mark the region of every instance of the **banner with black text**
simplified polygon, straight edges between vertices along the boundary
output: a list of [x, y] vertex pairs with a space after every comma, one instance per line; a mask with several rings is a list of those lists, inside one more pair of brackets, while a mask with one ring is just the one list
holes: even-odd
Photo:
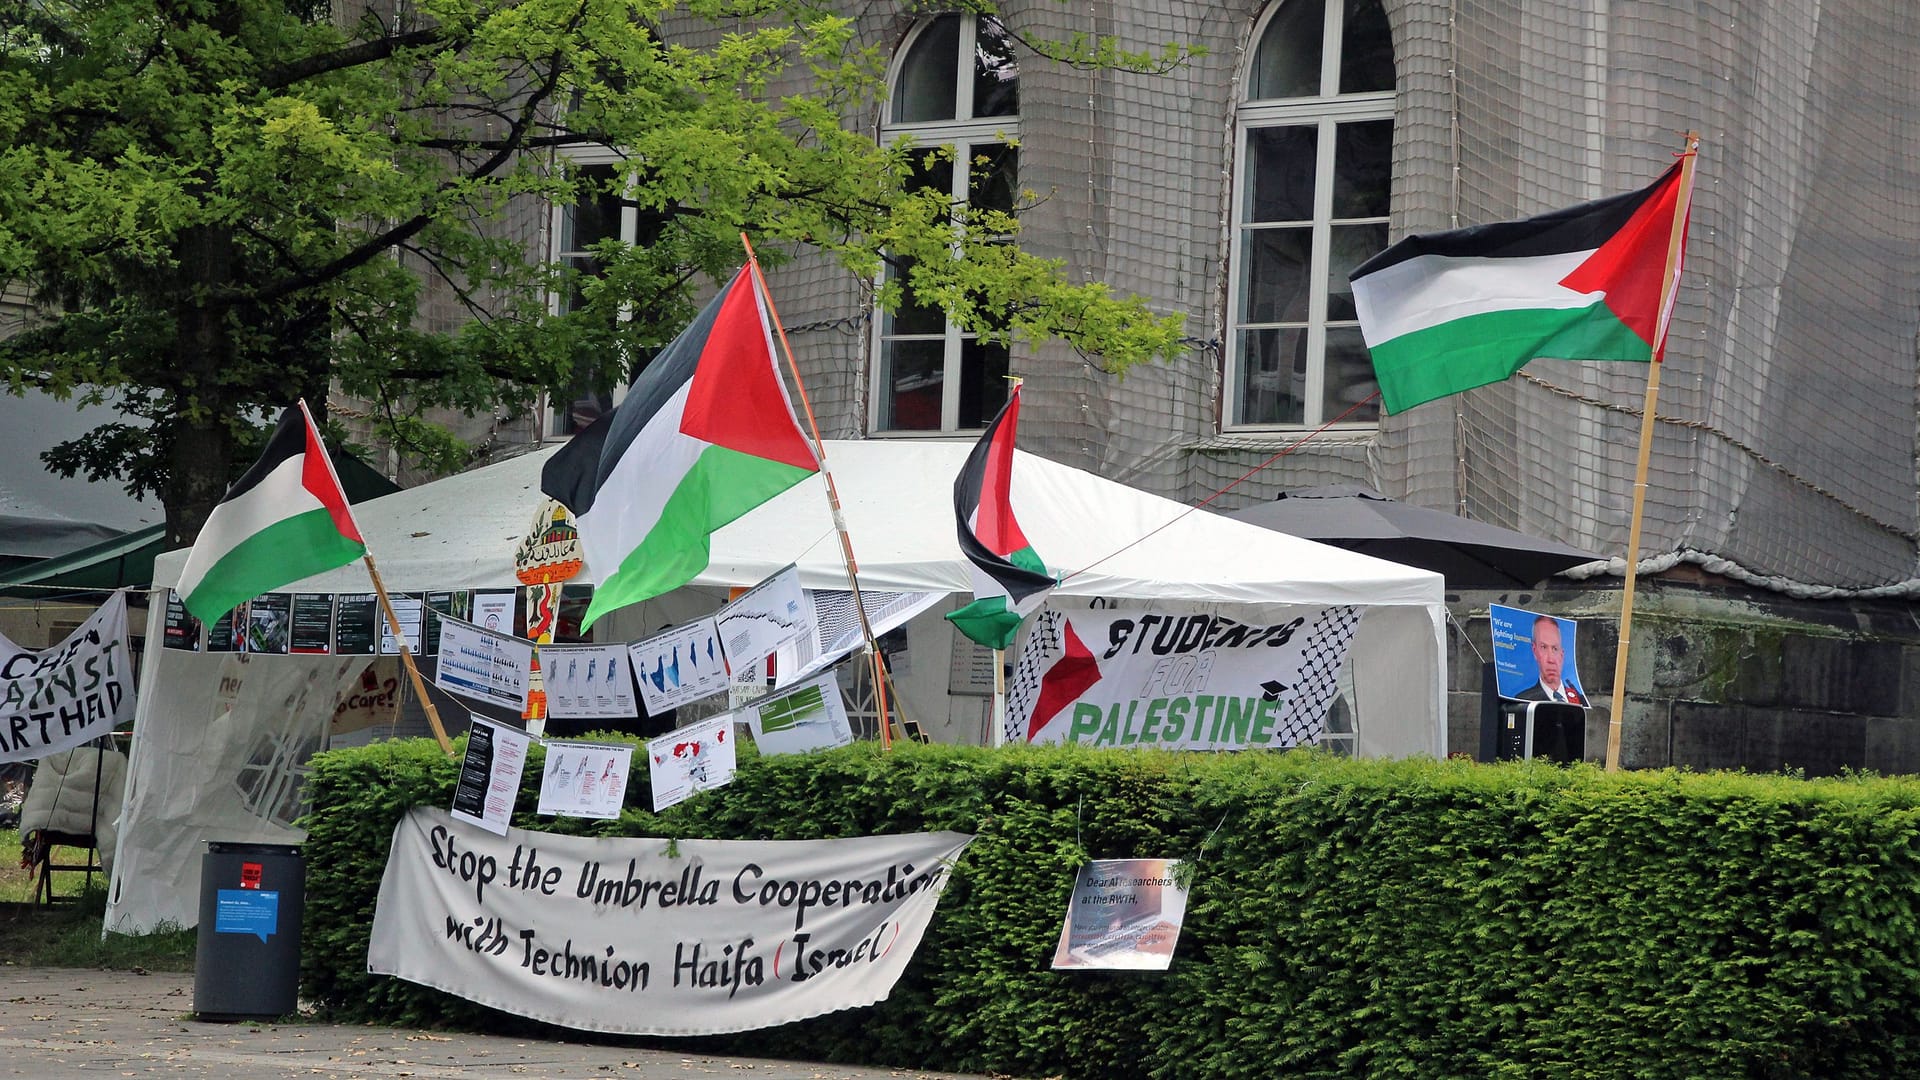
[[397, 824], [377, 902], [367, 970], [396, 976], [521, 1016], [581, 1030], [648, 1035], [704, 1035], [763, 1028], [884, 1000], [917, 949], [955, 860], [973, 837], [949, 832], [808, 841], [736, 841], [577, 837], [509, 829], [504, 838], [460, 823], [440, 808], [416, 807]]
[[1006, 741], [1207, 750], [1289, 747], [1314, 743], [1321, 735], [1361, 613], [1357, 607], [1298, 608], [1296, 617], [1255, 624], [1206, 611], [1043, 610], [1033, 619], [1007, 692]]
[[0, 763], [34, 760], [85, 744], [133, 720], [133, 672], [127, 649], [127, 610], [125, 593], [117, 593], [58, 645], [44, 650], [23, 649], [0, 635]]

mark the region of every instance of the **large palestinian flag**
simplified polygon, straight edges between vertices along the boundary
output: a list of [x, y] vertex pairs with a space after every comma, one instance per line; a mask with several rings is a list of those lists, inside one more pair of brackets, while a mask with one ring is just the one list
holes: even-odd
[[1534, 358], [1649, 362], [1658, 358], [1672, 299], [1662, 288], [1681, 189], [1682, 165], [1677, 164], [1648, 188], [1536, 217], [1405, 238], [1365, 263], [1350, 274], [1358, 315], [1380, 385], [1383, 405], [1388, 413], [1509, 377]]
[[988, 648], [1005, 649], [1010, 645], [1024, 616], [1039, 608], [1056, 582], [1027, 540], [1012, 512], [1010, 488], [1021, 392], [1016, 383], [1007, 402], [977, 443], [955, 481], [954, 496], [959, 544], [972, 564], [976, 601], [946, 616], [967, 637]]
[[241, 477], [212, 512], [193, 545], [176, 588], [187, 611], [209, 625], [242, 602], [314, 574], [341, 566], [362, 556], [366, 549], [338, 477], [303, 402], [286, 409], [259, 460]]
[[747, 267], [648, 365], [614, 412], [601, 449], [590, 507], [576, 518], [589, 567], [600, 576], [582, 628], [606, 612], [678, 588], [707, 568], [711, 533], [819, 470], [817, 456], [795, 421], [792, 406], [777, 369], [768, 316]]

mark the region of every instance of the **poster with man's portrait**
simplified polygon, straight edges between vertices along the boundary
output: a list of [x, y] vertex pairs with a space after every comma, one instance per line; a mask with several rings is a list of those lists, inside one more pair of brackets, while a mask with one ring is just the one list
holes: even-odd
[[1577, 670], [1575, 621], [1499, 605], [1490, 605], [1489, 610], [1498, 695], [1507, 700], [1557, 702], [1587, 707], [1589, 703]]

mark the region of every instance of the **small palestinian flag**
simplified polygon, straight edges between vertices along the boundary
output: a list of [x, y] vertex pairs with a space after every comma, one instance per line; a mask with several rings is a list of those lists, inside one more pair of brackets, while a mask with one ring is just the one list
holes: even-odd
[[998, 650], [1009, 647], [1023, 618], [1040, 607], [1056, 582], [1027, 540], [1012, 512], [1010, 485], [1021, 390], [1016, 383], [1005, 406], [983, 434], [956, 479], [954, 493], [959, 544], [973, 566], [975, 602], [946, 615], [965, 636], [984, 646]]
[[711, 533], [819, 471], [818, 458], [799, 427], [775, 361], [770, 321], [748, 265], [651, 362], [612, 414], [592, 485], [574, 485], [588, 494], [584, 511], [574, 508], [589, 568], [601, 577], [581, 626], [585, 629], [606, 612], [665, 593], [690, 581], [709, 565]]
[[1644, 362], [1658, 360], [1672, 303], [1671, 292], [1663, 288], [1674, 223], [1685, 229], [1680, 207], [1683, 167], [1679, 163], [1646, 189], [1535, 217], [1407, 238], [1379, 253], [1350, 274], [1358, 315], [1388, 413], [1507, 378], [1534, 358]]
[[241, 477], [212, 512], [191, 549], [176, 589], [186, 610], [209, 626], [239, 604], [262, 594], [360, 558], [366, 549], [340, 482], [303, 401], [285, 410], [260, 459]]

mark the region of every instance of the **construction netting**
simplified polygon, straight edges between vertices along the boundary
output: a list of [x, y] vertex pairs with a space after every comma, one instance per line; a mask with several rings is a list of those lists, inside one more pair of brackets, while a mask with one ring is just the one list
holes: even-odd
[[[1907, 591], [1916, 579], [1916, 336], [1920, 319], [1920, 21], [1895, 0], [1823, 0], [1609, 3], [1604, 0], [1387, 0], [1399, 83], [1394, 126], [1393, 235], [1520, 217], [1644, 186], [1669, 165], [1689, 129], [1702, 136], [1690, 240], [1657, 407], [1641, 550], [1643, 570], [1690, 558], [1717, 572], [1800, 595]], [[1206, 47], [1208, 54], [1165, 74], [1082, 70], [1021, 54], [1020, 183], [1039, 199], [1023, 216], [1023, 243], [1065, 261], [1070, 273], [1188, 317], [1189, 351], [1176, 362], [1114, 376], [1060, 345], [1015, 353], [1014, 370], [1028, 377], [1022, 443], [1035, 452], [1170, 496], [1197, 502], [1298, 440], [1303, 432], [1223, 429], [1220, 421], [1235, 110], [1258, 6], [1184, 3], [1068, 5], [1022, 0], [999, 7], [1018, 33], [1113, 35], [1137, 47], [1177, 41]], [[1402, 498], [1624, 557], [1647, 367], [1541, 360], [1511, 381], [1419, 407], [1367, 431], [1318, 434], [1216, 501], [1232, 508], [1292, 487], [1358, 479]], [[815, 401], [837, 436], [866, 434], [872, 343], [859, 287], [838, 270], [801, 263], [779, 279], [784, 321], [819, 326], [797, 336]], [[861, 10], [867, 40], [894, 49], [913, 21], [890, 4]]]

